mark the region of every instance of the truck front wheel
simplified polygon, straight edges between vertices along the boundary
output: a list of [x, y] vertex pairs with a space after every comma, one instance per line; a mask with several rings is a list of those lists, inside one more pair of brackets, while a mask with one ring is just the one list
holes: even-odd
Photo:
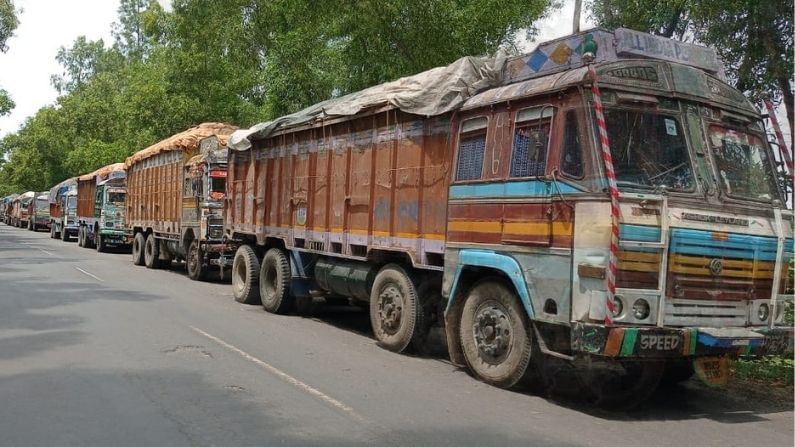
[[68, 231], [65, 227], [62, 227], [60, 234], [61, 238], [62, 241], [65, 242], [69, 241], [70, 239]]
[[514, 291], [498, 280], [486, 280], [476, 285], [471, 289], [464, 305], [461, 320], [459, 337], [466, 362], [473, 374], [482, 381], [501, 388], [510, 388], [520, 382], [532, 368], [530, 363], [532, 350], [531, 327], [524, 309]]
[[238, 248], [233, 261], [232, 274], [233, 295], [236, 301], [245, 304], [257, 304], [261, 303], [260, 299], [259, 282], [260, 264], [254, 251], [249, 245], [243, 245]]
[[146, 239], [144, 247], [144, 262], [146, 267], [152, 269], [156, 269], [160, 268], [159, 251], [159, 244], [154, 235], [150, 234]]
[[292, 302], [289, 296], [289, 287], [291, 276], [291, 271], [289, 261], [287, 257], [283, 251], [277, 248], [271, 248], [266, 253], [263, 259], [260, 274], [259, 284], [261, 301], [264, 309], [269, 312], [279, 314], [287, 313]]
[[417, 328], [422, 327], [423, 314], [414, 283], [405, 270], [397, 264], [388, 264], [381, 269], [375, 278], [370, 297], [370, 319], [374, 334], [380, 346], [394, 352], [403, 352], [422, 332]]
[[102, 235], [97, 231], [95, 234], [95, 241], [94, 246], [95, 244], [96, 251], [101, 253], [107, 251], [106, 249], [107, 249], [105, 242], [103, 239]]
[[140, 232], [135, 234], [132, 245], [132, 255], [134, 264], [139, 266], [144, 265], [144, 253], [145, 239], [143, 233]]
[[203, 255], [199, 241], [195, 239], [190, 243], [187, 255], [186, 264], [188, 275], [190, 279], [198, 281], [203, 280], [206, 276], [206, 269], [203, 264]]

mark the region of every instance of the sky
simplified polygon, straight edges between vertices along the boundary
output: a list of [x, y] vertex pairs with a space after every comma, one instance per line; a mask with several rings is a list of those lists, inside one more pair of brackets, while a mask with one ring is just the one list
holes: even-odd
[[[8, 40], [9, 52], [0, 54], [0, 86], [9, 92], [16, 105], [11, 114], [0, 118], [0, 136], [16, 131], [28, 116], [32, 116], [38, 109], [55, 101], [57, 93], [50, 83], [50, 76], [61, 72], [61, 68], [54, 58], [61, 46], [69, 47], [78, 36], [83, 35], [90, 40], [102, 39], [107, 43], [112, 42], [111, 25], [117, 18], [118, 0], [14, 0], [15, 6], [22, 11], [18, 16], [20, 23], [12, 38]], [[539, 34], [534, 41], [541, 42], [569, 34], [572, 28], [574, 0], [563, 0], [563, 7], [537, 23]], [[593, 27], [593, 23], [587, 19], [587, 12], [583, 11], [580, 25], [582, 30]], [[530, 52], [535, 46], [534, 42], [525, 42], [525, 49]], [[779, 121], [786, 127], [785, 116], [779, 112]], [[169, 0], [160, 0], [161, 4], [168, 8]]]

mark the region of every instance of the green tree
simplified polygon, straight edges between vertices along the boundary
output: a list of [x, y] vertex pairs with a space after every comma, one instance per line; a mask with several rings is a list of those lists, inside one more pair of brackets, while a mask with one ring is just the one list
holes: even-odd
[[[0, 52], [6, 52], [8, 49], [6, 42], [12, 35], [19, 23], [14, 5], [11, 0], [0, 0]], [[13, 101], [5, 89], [0, 88], [0, 117], [8, 114], [15, 106]]]

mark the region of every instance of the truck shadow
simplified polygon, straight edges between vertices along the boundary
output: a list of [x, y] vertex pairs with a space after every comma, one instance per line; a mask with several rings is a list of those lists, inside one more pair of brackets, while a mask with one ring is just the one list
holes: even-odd
[[[582, 392], [575, 390], [551, 395], [538, 387], [532, 387], [516, 390], [516, 393], [531, 396], [539, 396], [551, 403], [606, 420], [625, 421], [643, 421], [686, 420], [703, 418], [729, 424], [754, 422], [768, 420], [767, 415], [792, 411], [793, 405], [791, 387], [788, 399], [769, 399], [763, 392], [755, 395], [743, 394], [736, 386], [725, 389], [709, 388], [694, 377], [688, 381], [678, 385], [659, 388], [650, 399], [631, 411], [609, 411], [598, 408], [586, 400]], [[373, 333], [371, 328], [367, 309], [349, 306], [333, 306], [320, 304], [314, 307], [306, 317], [373, 340]], [[443, 338], [431, 337], [421, 351], [407, 354], [421, 357], [450, 364]], [[787, 394], [785, 389], [781, 394]]]
[[[17, 276], [9, 269], [0, 272], [0, 359], [16, 359], [30, 356], [40, 352], [80, 343], [86, 334], [78, 328], [85, 322], [84, 317], [69, 311], [70, 307], [88, 302], [102, 300], [145, 302], [160, 298], [152, 295], [117, 289], [100, 284], [59, 281]], [[1, 336], [9, 332], [9, 336]]]

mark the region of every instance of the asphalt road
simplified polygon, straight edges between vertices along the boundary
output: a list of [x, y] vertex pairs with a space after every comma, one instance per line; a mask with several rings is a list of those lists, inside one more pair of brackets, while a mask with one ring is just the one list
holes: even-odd
[[793, 403], [768, 402], [689, 384], [656, 395], [648, 404], [629, 413], [606, 413], [582, 403], [551, 400], [538, 395], [500, 390], [480, 383], [442, 359], [396, 355], [378, 348], [369, 334], [367, 313], [344, 307], [326, 307], [310, 318], [267, 314], [259, 307], [235, 304], [229, 284], [192, 282], [181, 268], [156, 272], [132, 265], [129, 254], [100, 253], [49, 238], [48, 234], [16, 229], [0, 224], [0, 446], [181, 446], [304, 445], [557, 446], [793, 445]]

